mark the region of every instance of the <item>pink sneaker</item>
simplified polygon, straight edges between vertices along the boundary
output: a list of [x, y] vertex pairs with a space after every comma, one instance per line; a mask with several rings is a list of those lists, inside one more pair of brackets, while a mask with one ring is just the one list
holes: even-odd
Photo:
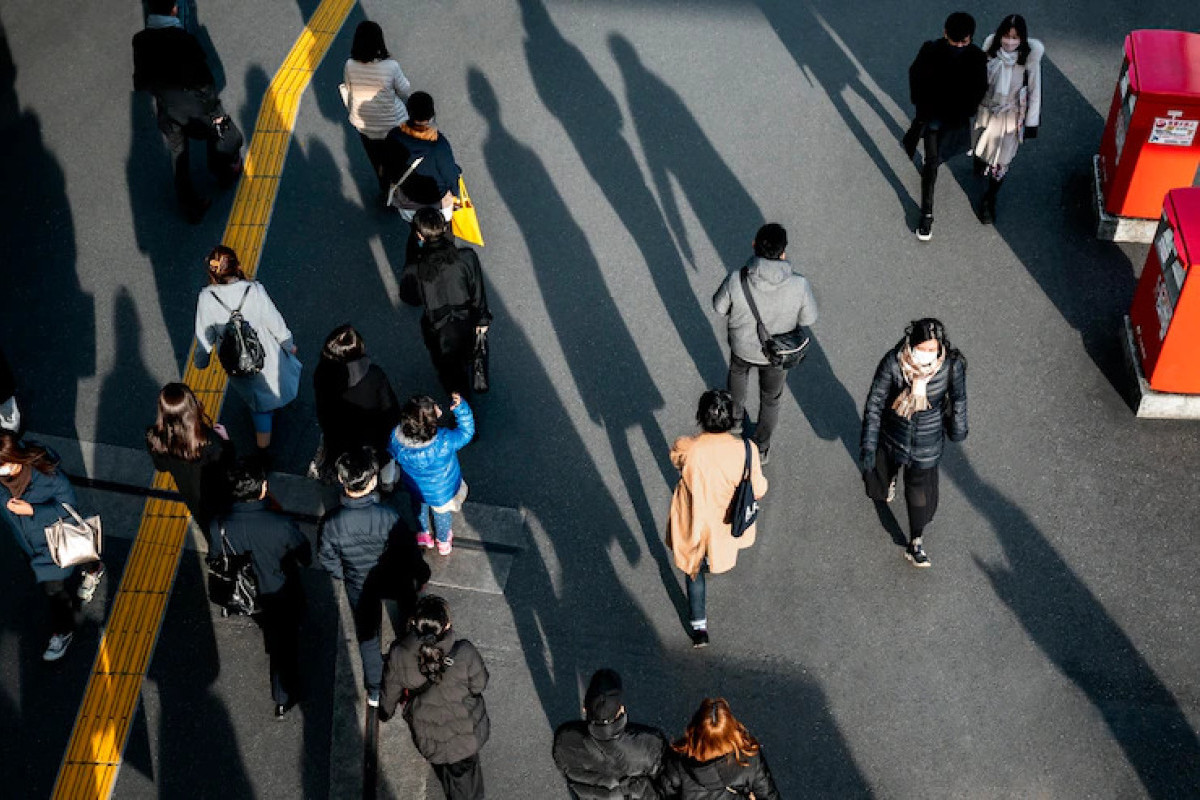
[[416, 536], [416, 541], [419, 547], [431, 549], [436, 545], [432, 534], [427, 531], [419, 531]]
[[448, 532], [446, 541], [436, 541], [438, 555], [447, 556], [452, 552], [453, 532]]

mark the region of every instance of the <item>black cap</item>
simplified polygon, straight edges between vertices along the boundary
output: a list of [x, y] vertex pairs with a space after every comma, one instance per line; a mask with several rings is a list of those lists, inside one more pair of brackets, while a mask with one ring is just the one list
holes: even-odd
[[584, 700], [584, 706], [587, 719], [591, 722], [608, 723], [616, 719], [620, 714], [623, 704], [623, 694], [621, 678], [618, 673], [613, 670], [605, 668], [597, 671], [591, 678]]

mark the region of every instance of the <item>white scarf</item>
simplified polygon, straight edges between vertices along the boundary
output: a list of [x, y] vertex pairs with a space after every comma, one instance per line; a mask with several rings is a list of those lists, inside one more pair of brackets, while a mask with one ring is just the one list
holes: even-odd
[[1008, 52], [1002, 48], [997, 51], [996, 56], [999, 72], [996, 78], [996, 86], [994, 96], [998, 98], [1007, 98], [1011, 87], [1012, 76], [1018, 57], [1018, 51]]

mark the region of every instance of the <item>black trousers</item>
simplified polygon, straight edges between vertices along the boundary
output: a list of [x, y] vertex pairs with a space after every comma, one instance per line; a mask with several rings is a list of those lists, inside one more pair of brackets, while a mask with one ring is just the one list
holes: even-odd
[[939, 167], [944, 162], [958, 155], [965, 153], [970, 146], [970, 131], [968, 123], [951, 126], [931, 124], [926, 125], [922, 138], [923, 146], [923, 162], [921, 176], [921, 215], [933, 215], [935, 186]]
[[47, 597], [48, 603], [51, 630], [52, 634], [67, 634], [73, 632], [75, 627], [75, 614], [74, 601], [67, 589], [64, 581], [48, 581], [41, 584], [43, 590]]
[[389, 190], [389, 171], [387, 155], [389, 151], [387, 139], [373, 139], [361, 133], [359, 133], [360, 139], [373, 170], [381, 191]]
[[[440, 383], [447, 394], [457, 393], [465, 397], [471, 394], [471, 371], [474, 355], [474, 325], [467, 322], [451, 322], [443, 329], [435, 329], [422, 319], [423, 338]], [[446, 330], [451, 326], [455, 326], [455, 331]]]
[[735, 404], [735, 415], [738, 420], [744, 419], [746, 397], [748, 393], [749, 375], [752, 369], [757, 371], [759, 387], [759, 412], [754, 439], [761, 452], [769, 450], [771, 438], [779, 417], [780, 405], [787, 374], [785, 369], [768, 364], [763, 365], [752, 364], [731, 353], [731, 361], [728, 375], [727, 384]]
[[182, 208], [188, 212], [198, 209], [203, 201], [194, 186], [190, 168], [190, 143], [192, 139], [205, 141], [207, 165], [209, 170], [221, 185], [228, 186], [237, 176], [236, 166], [240, 160], [242, 135], [229, 118], [230, 131], [223, 137], [219, 137], [213, 127], [212, 116], [227, 116], [219, 104], [208, 114], [191, 116], [183, 123], [160, 109], [158, 122], [171, 156], [176, 195]]
[[463, 760], [447, 764], [433, 764], [433, 769], [441, 784], [446, 800], [484, 800], [485, 794], [479, 755], [475, 754]]
[[304, 595], [299, 585], [289, 581], [281, 591], [259, 596], [262, 612], [254, 617], [263, 634], [265, 649], [268, 654], [272, 697], [275, 703], [287, 705], [298, 700], [301, 695], [299, 646], [301, 622], [304, 610]]
[[[904, 469], [904, 494], [912, 539], [919, 538], [936, 513], [939, 497], [939, 474], [937, 465], [930, 468], [920, 468], [905, 464]], [[889, 486], [900, 470], [900, 465], [893, 461], [881, 446], [876, 453], [875, 468], [864, 475], [868, 494], [873, 500], [886, 501]]]

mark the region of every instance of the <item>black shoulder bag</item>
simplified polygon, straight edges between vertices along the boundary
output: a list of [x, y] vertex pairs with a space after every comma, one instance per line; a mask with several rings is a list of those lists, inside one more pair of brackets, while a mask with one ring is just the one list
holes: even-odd
[[222, 609], [222, 616], [251, 615], [259, 613], [258, 597], [259, 591], [257, 578], [254, 572], [250, 553], [235, 553], [229, 543], [222, 524], [220, 528], [221, 542], [221, 553], [207, 559], [208, 571], [208, 592], [211, 601]]
[[764, 324], [750, 289], [747, 267], [743, 267], [740, 271], [741, 285], [750, 309], [756, 321], [757, 333], [763, 352], [773, 366], [786, 369], [796, 366], [805, 358], [810, 342], [810, 338], [799, 325], [784, 334], [771, 335]]
[[751, 445], [749, 440], [744, 439], [745, 451], [745, 460], [742, 478], [735, 491], [728, 513], [728, 521], [731, 525], [731, 533], [734, 538], [740, 538], [756, 521], [759, 511], [759, 503], [755, 497], [751, 480], [752, 460]]

